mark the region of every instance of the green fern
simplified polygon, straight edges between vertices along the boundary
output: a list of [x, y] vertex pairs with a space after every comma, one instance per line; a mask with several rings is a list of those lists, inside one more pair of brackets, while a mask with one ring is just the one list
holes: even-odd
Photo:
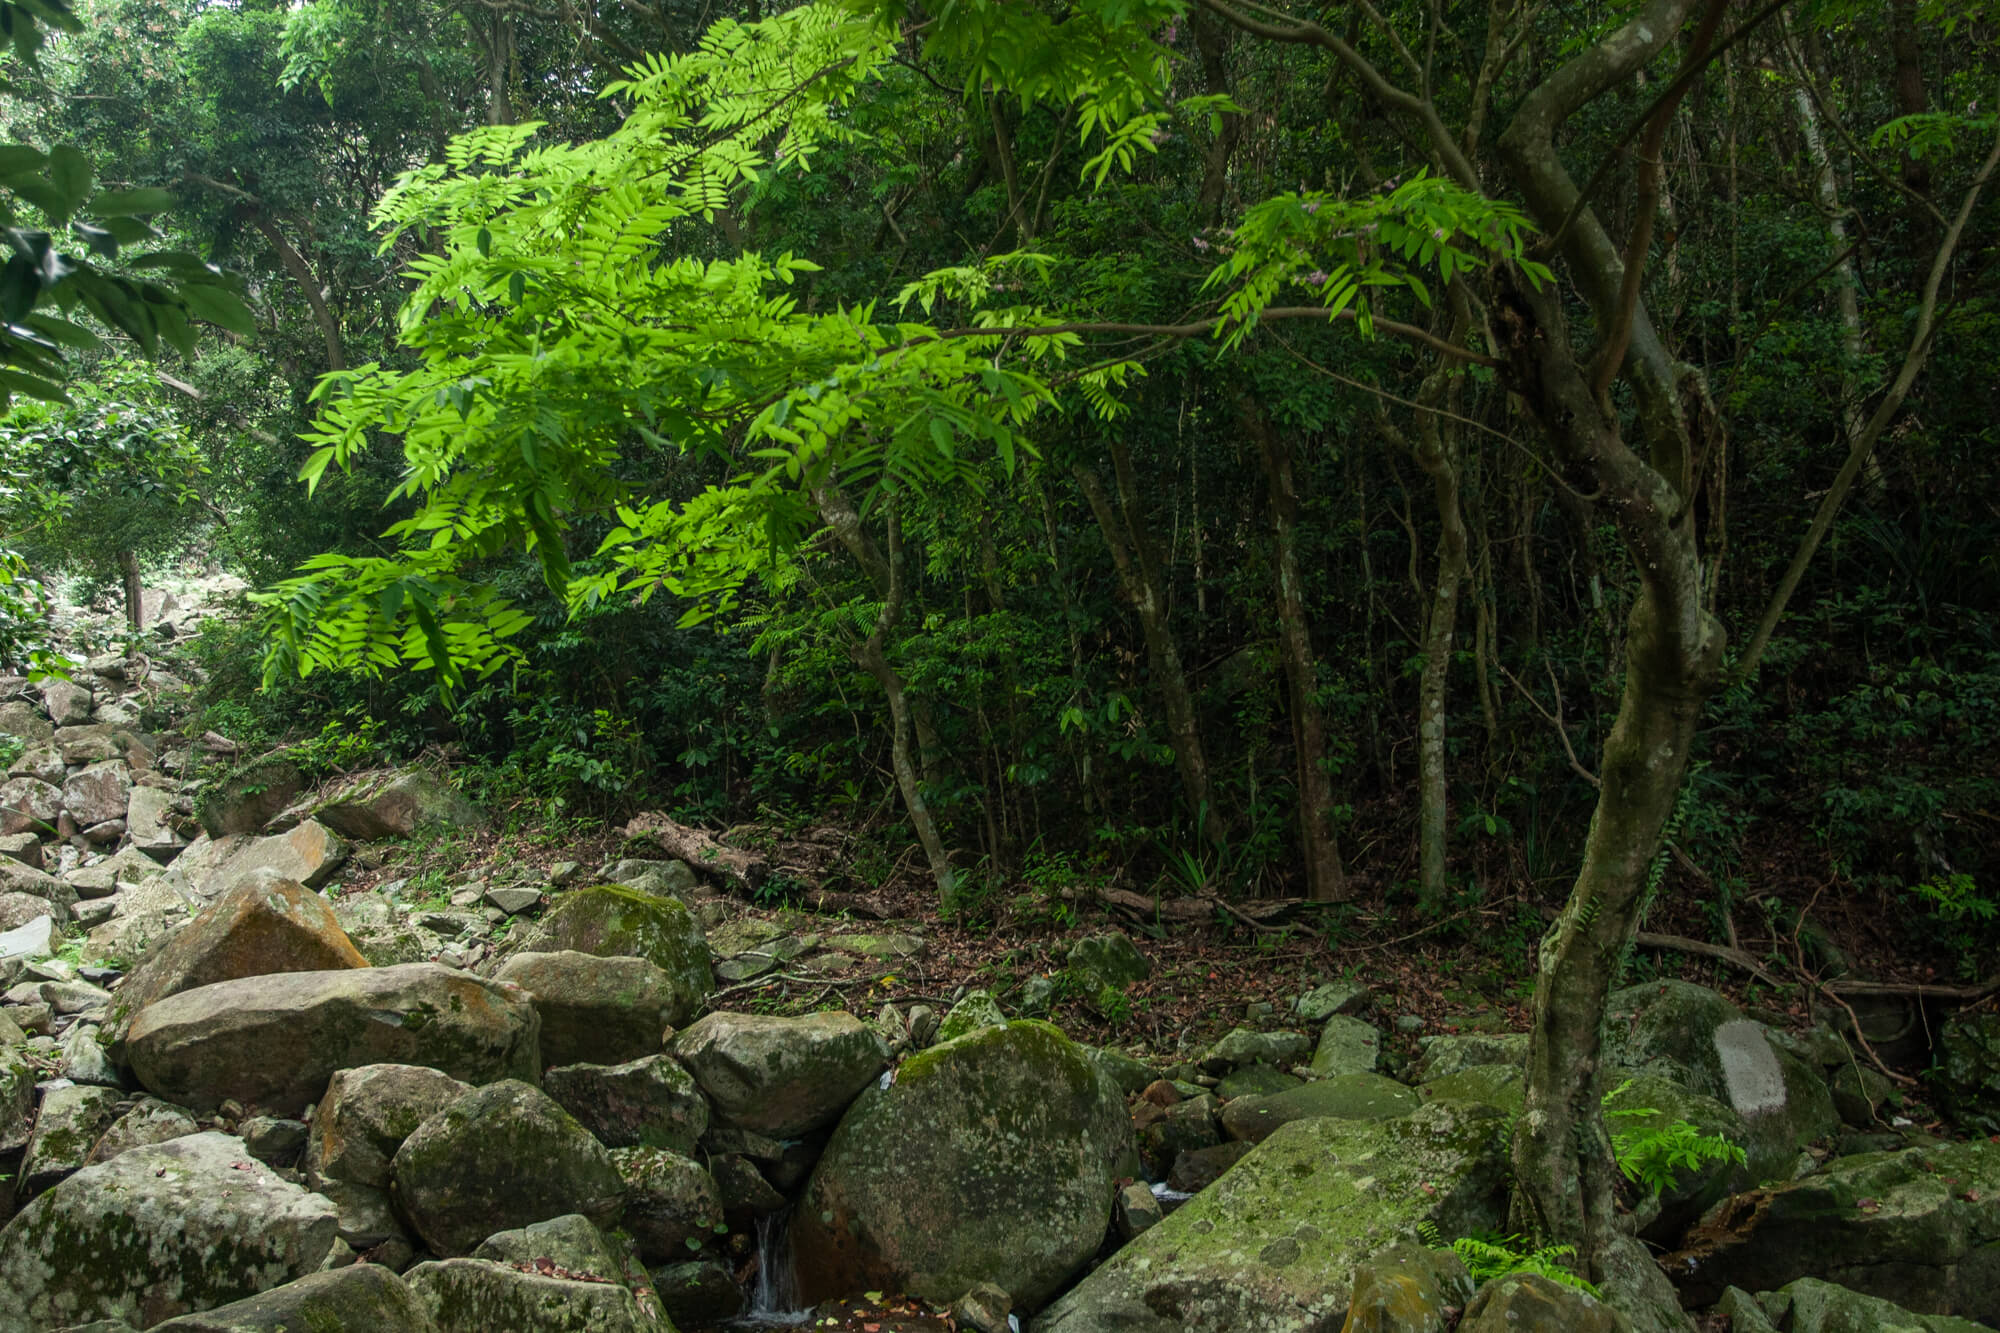
[[1480, 1233], [1460, 1237], [1445, 1245], [1434, 1223], [1423, 1222], [1418, 1225], [1419, 1235], [1430, 1248], [1448, 1248], [1460, 1258], [1475, 1285], [1517, 1273], [1530, 1273], [1594, 1296], [1600, 1295], [1595, 1286], [1564, 1265], [1576, 1255], [1574, 1246], [1556, 1245], [1531, 1248], [1523, 1236]]
[[[1665, 1124], [1611, 1135], [1614, 1155], [1622, 1175], [1656, 1195], [1675, 1188], [1680, 1170], [1698, 1171], [1711, 1162], [1731, 1162], [1739, 1166], [1747, 1163], [1747, 1151], [1722, 1135], [1704, 1135], [1698, 1126], [1686, 1120], [1675, 1120]], [[1609, 1109], [1609, 1103], [1629, 1089], [1633, 1081], [1629, 1078], [1603, 1097], [1605, 1120], [1652, 1118], [1663, 1114], [1652, 1107]]]

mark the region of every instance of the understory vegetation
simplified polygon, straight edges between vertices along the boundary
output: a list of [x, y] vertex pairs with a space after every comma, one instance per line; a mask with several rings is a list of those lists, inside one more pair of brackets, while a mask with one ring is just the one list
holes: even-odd
[[[1979, 3], [1512, 2], [1271, 9], [1223, 0], [1015, 5], [483, 5], [86, 0], [0, 94], [0, 178], [15, 216], [0, 472], [0, 660], [48, 670], [45, 580], [61, 577], [127, 607], [133, 634], [151, 634], [141, 589], [208, 562], [257, 588], [255, 616], [208, 623], [176, 649], [206, 673], [197, 719], [253, 754], [286, 743], [316, 773], [440, 756], [521, 834], [584, 837], [646, 809], [750, 843], [834, 824], [849, 835], [840, 885], [766, 887], [917, 891], [953, 921], [1061, 920], [1108, 893], [1181, 901], [1253, 939], [1275, 901], [1329, 942], [1418, 931], [1490, 943], [1538, 1005], [1538, 1052], [1659, 952], [1633, 943], [1643, 928], [1781, 969], [1973, 981], [2000, 969], [2000, 395], [1995, 294], [1996, 22]], [[161, 286], [157, 338], [78, 287], [51, 237]], [[1548, 1205], [1518, 1219], [1550, 1269], [1590, 1231]], [[1713, 1146], [1655, 1139], [1624, 1170], [1648, 1187]], [[1529, 1099], [1584, 1076], [1530, 1060]]]

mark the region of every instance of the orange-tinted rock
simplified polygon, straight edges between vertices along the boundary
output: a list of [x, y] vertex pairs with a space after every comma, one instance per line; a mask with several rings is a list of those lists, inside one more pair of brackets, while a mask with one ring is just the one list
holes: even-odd
[[115, 1059], [122, 1059], [122, 1044], [133, 1019], [147, 1006], [180, 992], [229, 980], [275, 973], [324, 971], [368, 966], [335, 919], [331, 909], [316, 893], [274, 871], [262, 870], [246, 875], [138, 967], [116, 992], [105, 1026]]

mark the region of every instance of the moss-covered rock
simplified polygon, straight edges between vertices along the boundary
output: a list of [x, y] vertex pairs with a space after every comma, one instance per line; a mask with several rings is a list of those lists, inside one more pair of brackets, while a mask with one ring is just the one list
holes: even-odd
[[807, 1185], [793, 1223], [801, 1294], [807, 1301], [883, 1285], [935, 1301], [948, 1303], [978, 1281], [994, 1281], [1027, 1310], [1047, 1300], [1099, 1248], [1109, 1220], [1119, 1160], [1129, 1155], [1130, 1129], [1122, 1099], [1078, 1047], [1047, 1023], [1019, 1021], [982, 1028], [907, 1059], [888, 1086], [869, 1086], [843, 1118]]
[[492, 1234], [575, 1212], [606, 1226], [618, 1219], [625, 1187], [608, 1152], [572, 1117], [535, 1086], [516, 1080], [506, 1080], [469, 1092], [420, 1126], [399, 1148], [391, 1164], [394, 1197], [400, 1210], [434, 1253], [449, 1257], [465, 1255]]
[[1127, 1245], [1042, 1314], [1034, 1326], [1037, 1333], [1308, 1333], [1341, 1327], [1357, 1270], [1368, 1257], [1401, 1240], [1415, 1241], [1423, 1223], [1450, 1237], [1497, 1226], [1504, 1216], [1507, 1169], [1507, 1121], [1489, 1108], [1438, 1102], [1396, 1120], [1375, 1122], [1311, 1119], [1287, 1123], [1209, 1188]]
[[1802, 1277], [1812, 1276], [1925, 1313], [1949, 1313], [2000, 1325], [2000, 1144], [1983, 1141], [1928, 1144], [1898, 1152], [1835, 1158], [1819, 1172], [1793, 1182], [1736, 1195], [1717, 1207], [1689, 1234], [1681, 1251], [1661, 1261], [1690, 1305], [1710, 1304], [1730, 1285], [1753, 1291], [1773, 1291]]
[[1421, 1057], [1411, 1075], [1414, 1083], [1428, 1083], [1469, 1067], [1484, 1065], [1525, 1065], [1530, 1038], [1528, 1033], [1514, 1034], [1455, 1034], [1424, 1038]]
[[1793, 1333], [1983, 1333], [1988, 1326], [1970, 1320], [1947, 1315], [1915, 1313], [1888, 1301], [1854, 1292], [1836, 1284], [1804, 1277], [1775, 1292], [1762, 1292], [1755, 1297], [1770, 1327]]
[[1380, 1032], [1372, 1025], [1350, 1016], [1336, 1015], [1326, 1021], [1310, 1063], [1311, 1070], [1322, 1077], [1356, 1073], [1374, 1073], [1377, 1067], [1381, 1046]]
[[194, 799], [194, 814], [212, 840], [234, 834], [256, 834], [305, 789], [306, 777], [299, 765], [283, 753], [267, 755], [244, 762], [202, 785]]
[[780, 1139], [795, 1138], [834, 1123], [859, 1092], [880, 1074], [889, 1061], [889, 1050], [878, 1033], [846, 1011], [831, 1011], [795, 1018], [727, 1013], [712, 1013], [676, 1036], [672, 1051], [700, 1085], [718, 1121]]
[[1269, 1065], [1251, 1065], [1237, 1070], [1219, 1080], [1214, 1091], [1216, 1096], [1226, 1101], [1246, 1096], [1267, 1095], [1292, 1089], [1303, 1085], [1301, 1079], [1282, 1072]]
[[492, 1260], [456, 1258], [418, 1265], [405, 1275], [406, 1283], [431, 1316], [438, 1333], [494, 1333], [498, 1330], [533, 1330], [537, 1333], [671, 1333], [671, 1327], [655, 1313], [644, 1310], [632, 1291], [622, 1285], [599, 1281], [582, 1281], [524, 1271]]
[[425, 1065], [474, 1084], [510, 1077], [539, 1078], [538, 1020], [525, 992], [430, 963], [392, 967], [279, 974], [238, 979], [181, 992], [151, 1005], [134, 1019], [125, 1048], [139, 1083], [160, 1096], [201, 1110], [228, 1098], [275, 1115], [294, 1116], [323, 1095], [333, 1072], [378, 1063]]
[[1980, 1013], [1955, 1015], [1942, 1026], [1936, 1047], [1936, 1067], [1929, 1084], [1941, 1110], [1968, 1131], [1983, 1134], [2000, 1133], [2000, 1015]]
[[1548, 1333], [1632, 1333], [1632, 1324], [1624, 1315], [1588, 1293], [1535, 1274], [1516, 1273], [1487, 1281], [1467, 1308], [1458, 1327], [1462, 1333]]
[[429, 1119], [449, 1107], [470, 1090], [468, 1085], [433, 1068], [384, 1062], [335, 1072], [315, 1111], [303, 1162], [309, 1180], [317, 1186], [334, 1179], [384, 1190], [391, 1184], [390, 1164], [403, 1142]]
[[21, 1196], [25, 1198], [41, 1193], [85, 1165], [97, 1140], [119, 1116], [120, 1093], [113, 1088], [73, 1085], [51, 1087], [44, 1095], [21, 1166]]
[[219, 982], [272, 973], [322, 971], [364, 967], [368, 964], [345, 934], [323, 898], [277, 872], [265, 870], [242, 877], [124, 979], [108, 1009], [104, 1032], [114, 1060], [122, 1060], [125, 1036], [134, 1017], [147, 1006], [170, 995]]
[[579, 1214], [567, 1214], [530, 1225], [493, 1234], [478, 1246], [471, 1257], [509, 1264], [533, 1264], [540, 1259], [572, 1273], [608, 1280], [622, 1280], [623, 1266], [603, 1234], [591, 1220]]
[[436, 1333], [434, 1325], [412, 1291], [393, 1271], [370, 1262], [307, 1276], [241, 1301], [198, 1314], [183, 1316], [155, 1326], [156, 1333]]
[[650, 1264], [683, 1259], [714, 1238], [724, 1219], [720, 1191], [710, 1172], [690, 1158], [667, 1149], [638, 1147], [615, 1149], [610, 1155], [625, 1186], [624, 1226], [637, 1243], [641, 1257]]
[[[1452, 1315], [1467, 1306], [1475, 1287], [1459, 1257], [1451, 1250], [1404, 1243], [1372, 1256], [1355, 1269], [1346, 1323], [1340, 1333], [1444, 1333], [1452, 1327]], [[1531, 1333], [1526, 1328], [1513, 1333]]]
[[1360, 1073], [1338, 1076], [1266, 1096], [1236, 1098], [1224, 1108], [1222, 1119], [1225, 1130], [1231, 1138], [1259, 1143], [1282, 1125], [1299, 1119], [1326, 1118], [1349, 1120], [1382, 1120], [1408, 1115], [1419, 1107], [1422, 1098], [1413, 1090], [1381, 1075]]
[[1151, 974], [1150, 964], [1123, 932], [1113, 931], [1079, 940], [1072, 948], [1066, 963], [1069, 971], [1090, 993], [1105, 985], [1121, 990], [1128, 985], [1144, 980]]
[[562, 893], [534, 930], [524, 935], [520, 951], [552, 952], [571, 950], [599, 957], [631, 956], [645, 959], [669, 975], [678, 994], [696, 996], [696, 1006], [714, 990], [710, 952], [701, 928], [689, 909], [675, 898], [656, 896], [619, 885], [601, 885]]
[[1311, 1050], [1314, 1042], [1304, 1034], [1295, 1032], [1265, 1032], [1239, 1027], [1217, 1040], [1199, 1060], [1203, 1071], [1214, 1076], [1223, 1076], [1236, 1069], [1255, 1064], [1266, 1064], [1281, 1068], [1303, 1061]]
[[344, 780], [313, 809], [313, 816], [344, 837], [365, 841], [408, 837], [427, 828], [472, 829], [486, 824], [486, 813], [433, 772], [420, 770], [365, 773]]
[[1419, 1085], [1419, 1094], [1426, 1101], [1454, 1101], [1489, 1105], [1509, 1115], [1517, 1114], [1524, 1104], [1525, 1074], [1521, 1066], [1509, 1063], [1465, 1066]]
[[951, 1008], [940, 1022], [936, 1037], [938, 1043], [951, 1041], [981, 1027], [1004, 1025], [1007, 1021], [1004, 1013], [990, 992], [983, 989], [977, 989], [968, 993]]
[[110, 1124], [91, 1149], [86, 1164], [91, 1165], [110, 1160], [124, 1152], [201, 1132], [198, 1124], [185, 1110], [155, 1098], [140, 1096]]
[[1763, 1151], [1738, 1114], [1721, 1102], [1690, 1091], [1654, 1074], [1621, 1079], [1606, 1099], [1607, 1125], [1615, 1139], [1659, 1133], [1678, 1121], [1693, 1124], [1702, 1135], [1722, 1138], [1750, 1154], [1747, 1166], [1716, 1157], [1696, 1167], [1674, 1168], [1674, 1184], [1660, 1192], [1660, 1212], [1642, 1234], [1649, 1239], [1669, 1244], [1724, 1195], [1759, 1180], [1788, 1174], [1793, 1151], [1782, 1148], [1782, 1160], [1756, 1155]]
[[203, 1133], [127, 1152], [105, 1163], [83, 1169], [29, 1204], [0, 1234], [0, 1333], [29, 1333], [102, 1319], [123, 1319], [141, 1328], [178, 1315], [225, 1305], [318, 1271], [338, 1245], [335, 1205], [288, 1182], [249, 1156], [240, 1139], [218, 1133]]
[[518, 985], [530, 994], [541, 1020], [541, 1047], [544, 1065], [618, 1064], [660, 1053], [668, 1031], [689, 1021], [706, 997], [704, 991], [688, 986], [642, 957], [599, 957], [568, 949], [552, 953], [527, 952], [511, 956], [496, 974], [496, 979]]
[[571, 1065], [549, 1069], [544, 1076], [544, 1089], [608, 1148], [648, 1146], [689, 1152], [708, 1130], [709, 1108], [692, 1076], [668, 1055], [656, 1055], [619, 1065]]
[[655, 1285], [666, 1314], [678, 1328], [714, 1327], [743, 1313], [745, 1301], [727, 1266], [718, 1260], [709, 1259], [666, 1265], [653, 1274]]

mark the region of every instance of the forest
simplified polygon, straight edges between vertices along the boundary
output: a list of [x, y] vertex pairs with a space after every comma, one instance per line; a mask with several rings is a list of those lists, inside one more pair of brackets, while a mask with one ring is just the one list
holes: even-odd
[[[1869, 1007], [1969, 1023], [2000, 983], [2000, 405], [2000, 19], [1977, 0], [950, 0], [618, 0], [0, 0], [0, 241], [0, 666], [35, 684], [83, 671], [69, 605], [118, 621], [96, 648], [174, 660], [195, 686], [172, 730], [226, 739], [229, 757], [289, 754], [309, 777], [424, 766], [494, 815], [501, 845], [603, 847], [653, 821], [674, 857], [759, 867], [738, 886], [759, 909], [872, 914], [1022, 960], [1105, 925], [1210, 959], [1202, 986], [1158, 985], [1167, 1028], [1292, 993], [1257, 960], [1302, 946], [1327, 980], [1383, 968], [1481, 977], [1467, 989], [1526, 1029], [1504, 1232], [1644, 1323], [1628, 1258], [1631, 1171], [1619, 1152], [1616, 998], [1635, 982], [1680, 977], [1853, 1036], [1857, 1067], [1942, 1135], [2000, 1126], [1936, 1080], [1950, 1051], [1871, 1027]], [[163, 626], [149, 589], [196, 573], [248, 587], [232, 614]], [[1134, 1019], [1122, 984], [1057, 994], [1100, 1035]], [[2000, 1294], [1922, 1309], [1992, 1319]]]

